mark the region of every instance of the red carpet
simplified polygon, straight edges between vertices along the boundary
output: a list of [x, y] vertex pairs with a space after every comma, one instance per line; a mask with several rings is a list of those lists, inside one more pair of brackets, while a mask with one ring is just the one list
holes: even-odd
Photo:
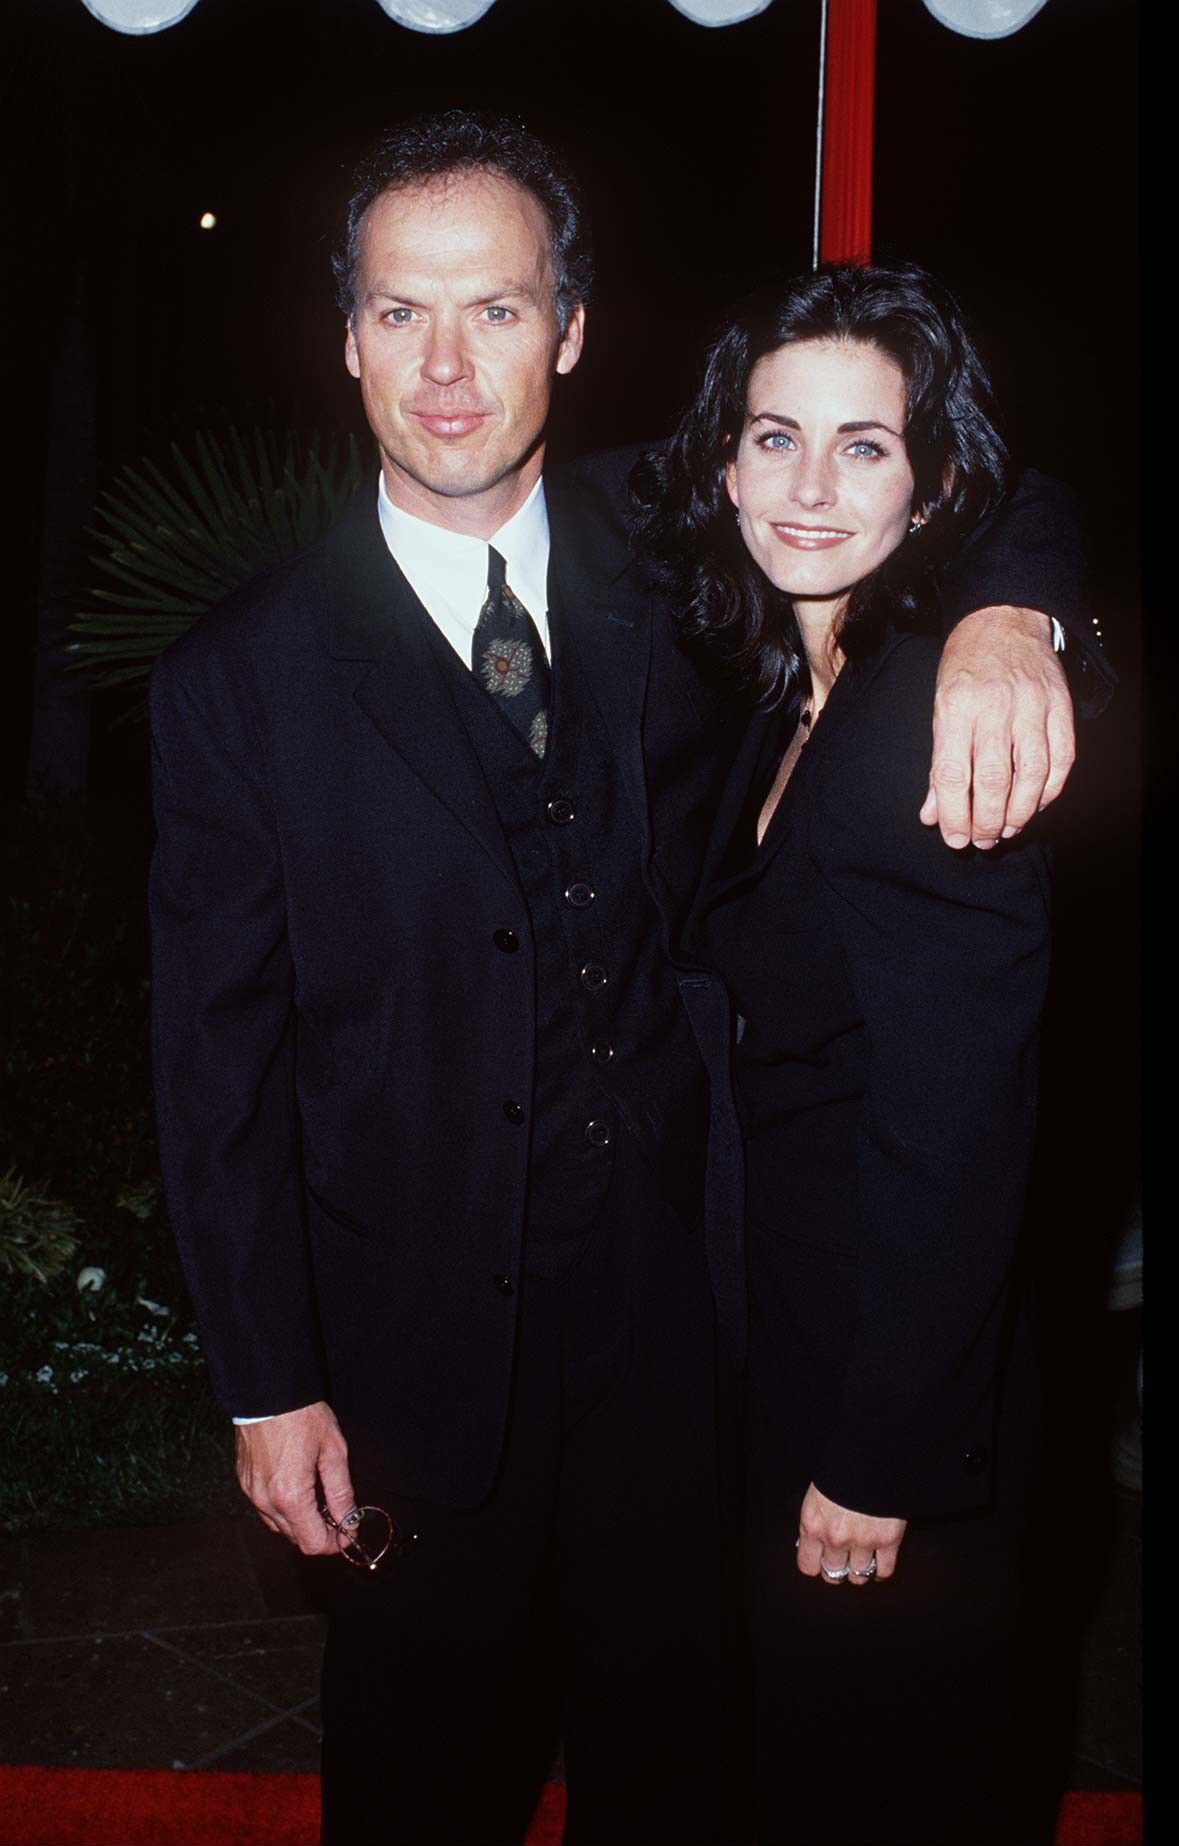
[[[0, 1767], [0, 1846], [317, 1846], [318, 1778], [312, 1775]], [[1055, 1846], [1142, 1846], [1142, 1804], [1138, 1794], [1073, 1792], [1065, 1796]], [[546, 1784], [527, 1837], [527, 1846], [559, 1846], [564, 1814], [564, 1788], [559, 1784]]]

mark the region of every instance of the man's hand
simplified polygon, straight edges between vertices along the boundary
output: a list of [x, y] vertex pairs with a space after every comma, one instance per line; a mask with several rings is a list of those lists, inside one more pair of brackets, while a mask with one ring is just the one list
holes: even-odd
[[241, 1488], [269, 1528], [287, 1538], [307, 1555], [331, 1554], [337, 1550], [335, 1537], [321, 1516], [315, 1488], [319, 1480], [328, 1512], [339, 1522], [356, 1504], [349, 1473], [346, 1443], [330, 1405], [324, 1401], [236, 1429], [237, 1474]]
[[919, 817], [927, 825], [938, 824], [947, 846], [990, 848], [999, 838], [1010, 838], [1061, 793], [1075, 757], [1072, 701], [1060, 660], [1053, 650], [1049, 618], [1037, 611], [1008, 607], [992, 607], [973, 612], [956, 625], [945, 642], [936, 688], [931, 784]]
[[881, 1518], [855, 1513], [826, 1498], [813, 1483], [808, 1488], [800, 1512], [797, 1567], [805, 1575], [819, 1578], [823, 1566], [834, 1572], [848, 1566], [847, 1576], [833, 1579], [822, 1575], [822, 1581], [835, 1588], [843, 1581], [861, 1588], [874, 1577], [884, 1581], [895, 1572], [898, 1551], [907, 1527], [906, 1520]]

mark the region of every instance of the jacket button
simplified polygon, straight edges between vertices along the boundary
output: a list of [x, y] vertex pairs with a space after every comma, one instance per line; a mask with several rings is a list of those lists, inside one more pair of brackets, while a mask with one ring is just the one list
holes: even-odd
[[525, 1118], [525, 1110], [523, 1105], [517, 1101], [511, 1100], [505, 1100], [502, 1106], [504, 1115], [508, 1121], [514, 1124], [521, 1124]]
[[514, 1292], [513, 1284], [509, 1277], [502, 1275], [495, 1275], [492, 1279], [495, 1287], [503, 1296], [511, 1296]]
[[576, 908], [585, 908], [593, 903], [595, 895], [593, 888], [582, 880], [571, 884], [566, 890], [564, 894], [566, 902]]
[[519, 948], [519, 939], [515, 932], [508, 928], [501, 928], [494, 931], [492, 940], [497, 948], [502, 952], [510, 954], [516, 952]]
[[985, 1445], [969, 1448], [962, 1457], [963, 1466], [967, 1473], [974, 1475], [982, 1474], [988, 1467], [990, 1460], [990, 1451]]
[[590, 1049], [591, 1058], [597, 1064], [604, 1067], [610, 1063], [614, 1055], [614, 1048], [609, 1042], [600, 1041], [593, 1044]]
[[575, 809], [572, 802], [567, 797], [555, 797], [546, 804], [546, 814], [550, 823], [557, 826], [565, 826], [571, 823], [575, 817]]
[[606, 985], [608, 980], [607, 970], [600, 964], [595, 962], [587, 962], [580, 970], [580, 982], [588, 991], [597, 991]]
[[600, 1148], [604, 1148], [610, 1144], [612, 1137], [612, 1128], [608, 1121], [600, 1119], [594, 1119], [587, 1124], [585, 1130], [585, 1138], [593, 1145]]

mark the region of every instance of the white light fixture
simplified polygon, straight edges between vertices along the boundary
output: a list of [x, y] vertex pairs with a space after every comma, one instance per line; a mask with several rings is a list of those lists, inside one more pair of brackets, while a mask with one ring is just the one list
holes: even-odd
[[1042, 8], [1047, 0], [923, 0], [927, 9], [942, 25], [959, 34], [979, 39], [997, 39], [1012, 35], [1029, 22]]
[[443, 34], [458, 32], [472, 25], [490, 9], [495, 0], [378, 0], [378, 4], [388, 17], [400, 25], [422, 33]]
[[211, 211], [206, 211], [200, 216], [199, 223], [199, 227], [203, 230], [210, 230], [216, 227], [217, 221], [216, 215]]
[[88, 11], [105, 25], [124, 34], [141, 35], [154, 33], [176, 24], [192, 10], [198, 0], [82, 0]]
[[708, 27], [722, 27], [744, 22], [766, 10], [772, 0], [669, 0], [676, 10], [696, 23]]

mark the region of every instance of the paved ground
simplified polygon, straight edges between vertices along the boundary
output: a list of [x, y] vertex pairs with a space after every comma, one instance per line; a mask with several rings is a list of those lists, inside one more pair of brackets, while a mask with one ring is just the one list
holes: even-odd
[[[0, 1544], [0, 1696], [5, 1714], [2, 1755], [9, 1763], [312, 1771], [318, 1767], [318, 1676], [323, 1627], [320, 1609], [324, 1571], [347, 1567], [334, 1560], [304, 1561], [247, 1516], [170, 1527], [53, 1534]], [[1101, 1582], [1088, 1584], [1090, 1603], [1081, 1632], [1070, 1785], [1079, 1788], [1137, 1788], [1141, 1780], [1139, 1658], [1140, 1498], [1120, 1488], [1113, 1493]]]

